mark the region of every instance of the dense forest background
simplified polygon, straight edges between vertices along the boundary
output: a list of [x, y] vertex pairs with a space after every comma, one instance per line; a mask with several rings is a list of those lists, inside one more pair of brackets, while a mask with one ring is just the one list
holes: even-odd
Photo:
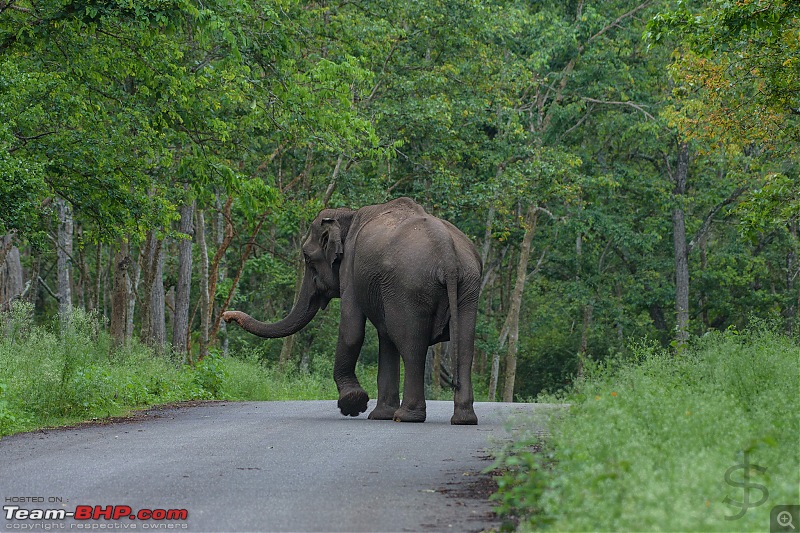
[[[118, 347], [137, 338], [165, 357], [197, 362], [211, 351], [233, 357], [256, 351], [267, 366], [308, 371], [331, 368], [339, 309], [335, 302], [304, 331], [284, 340], [263, 341], [220, 322], [225, 309], [239, 309], [270, 322], [290, 310], [302, 269], [299, 247], [311, 219], [324, 206], [361, 206], [407, 195], [470, 235], [484, 260], [475, 372], [477, 389], [491, 399], [527, 398], [568, 384], [587, 362], [623, 352], [644, 337], [680, 351], [693, 335], [745, 326], [756, 317], [796, 335], [800, 320], [799, 243], [800, 189], [796, 160], [800, 82], [799, 7], [788, 1], [541, 1], [419, 0], [414, 2], [270, 0], [190, 1], [0, 0], [0, 312], [21, 299], [33, 304], [35, 321], [67, 323], [75, 306], [97, 314]], [[377, 342], [372, 336], [361, 354], [365, 363], [376, 362]]]

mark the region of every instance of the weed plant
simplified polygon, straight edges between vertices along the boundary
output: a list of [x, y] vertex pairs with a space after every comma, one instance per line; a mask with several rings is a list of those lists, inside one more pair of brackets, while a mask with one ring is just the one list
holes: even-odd
[[[57, 322], [47, 327], [34, 326], [31, 306], [18, 302], [10, 312], [0, 314], [0, 436], [45, 427], [64, 425], [87, 420], [123, 415], [136, 408], [189, 400], [279, 400], [336, 399], [338, 395], [332, 376], [331, 363], [321, 358], [311, 373], [296, 371], [280, 372], [260, 364], [256, 356], [226, 357], [213, 353], [193, 366], [184, 365], [181, 358], [160, 354], [135, 341], [115, 349], [97, 316], [75, 309], [63, 332]], [[357, 371], [368, 392], [375, 398], [376, 368], [359, 365]]]
[[[567, 401], [571, 406], [551, 423], [552, 436], [543, 441], [532, 434], [522, 435], [497, 461], [506, 473], [500, 478], [497, 499], [501, 513], [519, 518], [519, 528], [571, 531], [768, 531], [772, 506], [800, 503], [800, 347], [790, 339], [763, 329], [740, 335], [735, 332], [707, 335], [678, 356], [646, 342], [634, 348], [632, 359], [588, 368], [585, 376], [566, 397], [541, 399], [548, 402]], [[741, 512], [746, 491], [751, 507]], [[766, 495], [766, 502], [752, 507]]]

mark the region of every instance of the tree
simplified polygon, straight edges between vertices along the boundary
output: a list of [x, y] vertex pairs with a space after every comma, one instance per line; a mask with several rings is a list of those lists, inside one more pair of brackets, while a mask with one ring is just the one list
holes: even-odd
[[67, 201], [62, 198], [56, 198], [58, 216], [57, 237], [57, 269], [59, 313], [62, 333], [69, 322], [72, 311], [72, 281], [71, 276], [73, 248], [73, 221], [72, 208]]
[[172, 336], [172, 349], [178, 353], [186, 353], [188, 347], [189, 325], [190, 293], [192, 274], [192, 238], [194, 234], [194, 201], [187, 200], [181, 208], [180, 213], [180, 225], [179, 230], [182, 238], [178, 244], [178, 273], [176, 285], [174, 320]]
[[24, 291], [23, 282], [23, 276], [19, 249], [14, 245], [13, 238], [13, 234], [0, 236], [0, 312], [7, 311], [10, 307], [13, 301], [21, 297]]
[[[797, 111], [800, 107], [800, 78], [795, 67], [800, 46], [796, 37], [800, 22], [800, 7], [796, 2], [759, 0], [732, 3], [717, 0], [699, 4], [681, 3], [658, 14], [649, 25], [647, 35], [655, 43], [667, 42], [669, 36], [677, 37], [676, 59], [670, 70], [680, 85], [675, 88], [680, 107], [674, 111], [674, 121], [687, 137], [702, 139], [729, 150], [757, 152], [766, 159], [777, 156], [794, 157], [798, 140]], [[748, 201], [756, 219], [768, 214], [785, 221], [796, 217], [800, 210], [800, 189], [796, 179], [772, 177], [764, 181], [762, 191]]]

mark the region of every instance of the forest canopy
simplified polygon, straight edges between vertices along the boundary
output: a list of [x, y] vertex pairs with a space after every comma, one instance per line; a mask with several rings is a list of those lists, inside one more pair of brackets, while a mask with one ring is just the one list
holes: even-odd
[[[195, 361], [214, 351], [234, 356], [255, 351], [270, 366], [329, 369], [336, 341], [337, 306], [315, 318], [319, 326], [283, 340], [263, 341], [226, 327], [220, 315], [233, 307], [270, 322], [290, 310], [303, 266], [299, 247], [311, 220], [322, 207], [359, 207], [407, 195], [460, 228], [475, 242], [484, 263], [474, 377], [484, 397], [512, 400], [567, 386], [588, 361], [628, 353], [631, 343], [646, 337], [679, 350], [690, 338], [715, 330], [743, 328], [755, 318], [796, 334], [800, 307], [798, 219], [800, 215], [800, 180], [797, 167], [799, 7], [790, 1], [538, 1], [422, 0], [415, 2], [195, 1], [0, 0], [0, 312], [22, 299], [32, 303], [36, 321], [65, 320], [76, 306], [103, 318], [117, 347], [136, 337], [159, 352]], [[362, 360], [375, 362], [375, 340], [366, 343]]]

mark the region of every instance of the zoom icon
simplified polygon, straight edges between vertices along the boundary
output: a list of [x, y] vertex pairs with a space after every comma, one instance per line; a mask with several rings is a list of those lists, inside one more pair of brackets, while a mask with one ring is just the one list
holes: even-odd
[[771, 508], [770, 519], [770, 533], [778, 533], [791, 532], [798, 533], [798, 529], [800, 520], [800, 505], [779, 505]]

